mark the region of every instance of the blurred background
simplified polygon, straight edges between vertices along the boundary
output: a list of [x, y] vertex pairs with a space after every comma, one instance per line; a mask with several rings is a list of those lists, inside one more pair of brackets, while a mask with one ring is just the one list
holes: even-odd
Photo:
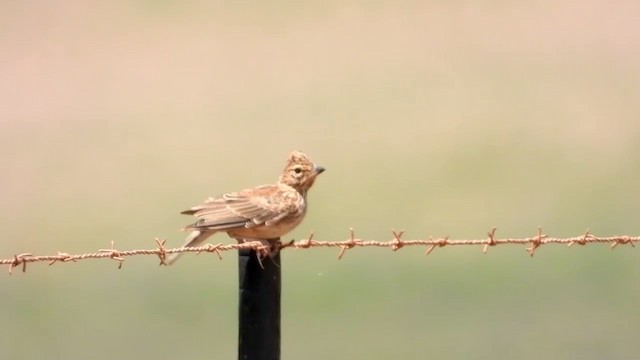
[[[363, 239], [391, 240], [391, 229], [406, 229], [405, 240], [449, 235], [452, 239], [481, 238], [495, 225], [500, 237], [528, 237], [541, 225], [546, 234], [561, 237], [580, 235], [589, 227], [595, 235], [638, 235], [640, 152], [640, 3], [628, 1], [370, 1], [186, 2], [168, 1], [5, 1], [0, 4], [0, 157], [0, 259], [24, 252], [44, 254], [93, 252], [114, 242], [119, 249], [152, 248], [155, 236], [167, 239], [169, 246], [181, 246], [184, 235], [176, 230], [192, 221], [178, 213], [213, 195], [275, 181], [290, 150], [301, 148], [327, 169], [310, 194], [311, 209], [304, 223], [286, 239], [304, 239], [312, 229], [320, 240], [346, 240], [350, 226]], [[339, 262], [336, 249], [287, 250], [283, 257], [282, 359], [632, 359], [639, 353], [640, 265], [637, 250], [622, 245], [610, 252], [606, 245], [567, 248], [551, 244], [540, 248], [532, 260], [521, 246], [492, 247], [486, 256], [478, 246], [437, 249], [427, 258], [421, 248], [352, 250]], [[27, 273], [0, 276], [0, 348], [7, 359], [235, 359], [237, 346], [237, 254], [228, 252], [220, 262], [215, 255], [186, 255], [172, 268], [159, 268], [155, 257], [128, 258], [120, 271], [112, 260], [29, 266]], [[211, 242], [229, 242], [225, 235], [217, 235]]]

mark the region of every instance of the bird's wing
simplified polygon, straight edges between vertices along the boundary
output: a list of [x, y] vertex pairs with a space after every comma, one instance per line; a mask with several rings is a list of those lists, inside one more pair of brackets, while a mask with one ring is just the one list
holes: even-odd
[[225, 194], [219, 197], [210, 198], [202, 204], [182, 212], [182, 214], [193, 215], [198, 218], [197, 222], [184, 228], [184, 230], [196, 230], [200, 229], [215, 230], [222, 230], [243, 227], [247, 228], [264, 224], [269, 225], [274, 224], [287, 217], [293, 215], [302, 210], [298, 203], [303, 199], [296, 191], [284, 191], [276, 185], [265, 185], [255, 188]]

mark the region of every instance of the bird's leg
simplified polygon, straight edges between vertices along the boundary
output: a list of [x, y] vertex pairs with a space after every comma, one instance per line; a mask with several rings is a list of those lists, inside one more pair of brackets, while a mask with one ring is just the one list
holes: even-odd
[[280, 250], [282, 246], [282, 244], [280, 238], [274, 238], [276, 239], [271, 239], [267, 241], [270, 243], [266, 246], [268, 246], [267, 251], [268, 251], [267, 255], [268, 255], [273, 264], [279, 267], [280, 265], [274, 260], [276, 255], [277, 255]]
[[275, 262], [274, 258], [278, 251], [280, 250], [281, 244], [280, 238], [268, 239], [246, 238], [239, 238], [238, 241], [246, 243], [247, 242], [258, 242], [263, 246], [256, 249], [256, 254], [258, 261], [263, 269], [264, 269], [262, 262], [263, 258], [264, 259], [268, 256], [273, 263], [277, 266], [280, 266]]
[[268, 256], [274, 265], [279, 266], [274, 259], [276, 254], [280, 251], [281, 243], [280, 238], [276, 238], [274, 239], [257, 239], [264, 247], [258, 251], [257, 255], [260, 263], [263, 268], [262, 264], [262, 260]]

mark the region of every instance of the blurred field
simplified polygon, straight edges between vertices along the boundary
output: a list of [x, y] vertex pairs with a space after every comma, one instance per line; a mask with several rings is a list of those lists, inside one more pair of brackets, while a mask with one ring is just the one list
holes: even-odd
[[[596, 235], [639, 234], [640, 116], [640, 5], [627, 1], [450, 2], [382, 1], [279, 2], [267, 4], [158, 1], [56, 2], [4, 2], [0, 6], [0, 191], [1, 259], [17, 253], [85, 252], [107, 247], [112, 239], [120, 249], [152, 247], [155, 235], [179, 246], [183, 235], [176, 230], [191, 220], [177, 213], [211, 195], [275, 180], [290, 149], [302, 149], [327, 168], [310, 195], [311, 213], [290, 238], [304, 238], [313, 229], [320, 240], [345, 239], [352, 225], [360, 237], [388, 241], [391, 228], [406, 229], [406, 239], [448, 235], [454, 238], [481, 238], [494, 224], [502, 237], [534, 236], [537, 225], [553, 236], [575, 236], [590, 227]], [[581, 248], [543, 247], [532, 260], [521, 247], [498, 247], [483, 256], [478, 248], [445, 248], [425, 258], [420, 249], [350, 251], [340, 263], [332, 250], [288, 251], [284, 254], [283, 359], [632, 359], [638, 355], [640, 272], [637, 250], [622, 245], [614, 251], [598, 245]], [[0, 276], [0, 347], [3, 357], [14, 359], [233, 359], [236, 353], [237, 271], [235, 258], [230, 252], [222, 262], [214, 256], [189, 256], [172, 268], [158, 268], [156, 258], [131, 258], [119, 272], [109, 260], [29, 268], [28, 273]]]

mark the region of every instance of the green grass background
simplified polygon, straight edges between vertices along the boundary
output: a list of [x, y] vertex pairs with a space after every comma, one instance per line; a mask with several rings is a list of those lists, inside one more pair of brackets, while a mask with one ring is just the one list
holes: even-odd
[[[352, 226], [363, 239], [390, 240], [391, 228], [406, 229], [406, 239], [427, 237], [482, 238], [495, 225], [500, 236], [534, 236], [539, 225], [551, 236], [575, 236], [590, 228], [595, 235], [638, 234], [640, 154], [640, 8], [632, 1], [542, 1], [533, 2], [407, 1], [238, 2], [116, 1], [3, 2], [0, 6], [0, 258], [23, 252], [43, 254], [91, 252], [115, 242], [119, 249], [152, 248], [157, 235], [177, 247], [184, 236], [176, 230], [191, 220], [177, 213], [211, 195], [275, 181], [289, 151], [301, 148], [327, 169], [310, 194], [311, 209], [304, 223], [287, 238], [301, 239], [314, 229], [319, 240], [343, 240]], [[484, 256], [479, 248], [444, 248], [424, 258], [422, 249], [357, 249], [338, 262], [335, 250], [286, 251], [283, 257], [282, 359], [630, 359], [638, 357], [640, 267], [637, 251], [624, 245], [611, 252], [605, 245], [567, 248], [543, 246], [532, 260], [520, 246], [493, 248]], [[4, 359], [234, 359], [237, 345], [237, 263], [233, 252], [220, 261], [214, 256], [186, 256], [172, 268], [159, 268], [155, 257], [128, 258], [120, 271], [111, 260], [29, 266], [28, 273], [0, 276], [0, 347]]]

